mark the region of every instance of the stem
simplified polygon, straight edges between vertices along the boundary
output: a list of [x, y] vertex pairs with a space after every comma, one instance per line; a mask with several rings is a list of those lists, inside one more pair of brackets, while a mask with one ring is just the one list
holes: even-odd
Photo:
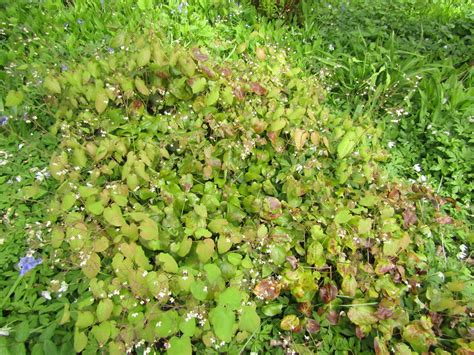
[[376, 302], [373, 302], [369, 303], [362, 303], [358, 304], [344, 305], [339, 305], [339, 307], [351, 307], [364, 306], [373, 305], [377, 305], [380, 303]]
[[6, 297], [5, 296], [0, 305], [0, 310], [3, 309], [4, 306], [6, 302], [10, 297], [18, 285], [21, 279], [22, 278], [20, 274], [19, 274], [15, 282], [10, 289]]

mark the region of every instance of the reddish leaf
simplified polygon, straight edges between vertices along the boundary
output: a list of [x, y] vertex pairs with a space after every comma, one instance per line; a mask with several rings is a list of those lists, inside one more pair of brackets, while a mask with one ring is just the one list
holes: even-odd
[[262, 133], [265, 129], [267, 125], [265, 121], [259, 120], [258, 120], [253, 123], [253, 130], [258, 134]]
[[220, 69], [221, 73], [224, 77], [229, 77], [233, 74], [232, 73], [231, 69], [224, 67]]
[[320, 288], [320, 289], [319, 293], [322, 300], [326, 304], [330, 302], [336, 298], [338, 293], [338, 289], [335, 285], [331, 284], [327, 284]]
[[281, 290], [281, 286], [277, 281], [270, 278], [268, 278], [259, 282], [255, 287], [253, 291], [256, 296], [262, 299], [267, 300], [272, 300], [276, 299], [279, 295]]
[[378, 337], [375, 337], [374, 340], [374, 350], [376, 355], [389, 355], [390, 353], [387, 348], [386, 345], [383, 340]]
[[436, 221], [437, 223], [445, 225], [446, 224], [453, 224], [454, 222], [453, 218], [449, 217], [451, 216], [443, 215], [445, 216], [440, 216], [436, 218]]
[[298, 259], [294, 256], [289, 256], [287, 257], [286, 258], [286, 259], [290, 265], [293, 270], [295, 270], [298, 266], [299, 262], [298, 264]]
[[216, 75], [215, 72], [208, 67], [204, 65], [200, 65], [200, 70], [210, 78], [215, 78]]
[[393, 200], [398, 201], [400, 198], [400, 193], [398, 189], [396, 188], [395, 188], [388, 192], [388, 198]]
[[135, 109], [139, 109], [143, 104], [142, 102], [138, 100], [134, 100], [132, 104], [133, 108]]
[[271, 196], [266, 198], [266, 202], [268, 206], [270, 211], [278, 211], [280, 208], [281, 210], [281, 202], [276, 198]]
[[158, 77], [163, 78], [161, 79], [166, 79], [170, 77], [170, 74], [166, 72], [161, 72], [163, 71], [159, 72], [156, 73]]
[[338, 312], [334, 310], [330, 310], [326, 317], [330, 324], [333, 325], [337, 325], [337, 324], [339, 320], [339, 316]]
[[310, 334], [314, 334], [320, 331], [320, 325], [316, 320], [312, 319], [308, 319], [306, 323], [306, 329]]
[[200, 49], [196, 47], [192, 49], [192, 51], [193, 55], [196, 60], [203, 62], [208, 60], [208, 56], [206, 54], [202, 53]]
[[267, 89], [266, 89], [260, 85], [260, 84], [256, 82], [252, 82], [250, 85], [250, 88], [252, 92], [260, 96], [266, 95], [267, 93]]
[[240, 86], [237, 86], [233, 91], [234, 96], [240, 101], [243, 101], [245, 97], [245, 93], [244, 89]]
[[361, 328], [358, 326], [356, 326], [356, 333], [357, 339], [358, 337], [361, 341], [365, 336], [365, 335]]
[[393, 311], [381, 305], [380, 304], [377, 310], [374, 315], [378, 318], [378, 319], [383, 320], [390, 318], [393, 314]]
[[186, 81], [189, 86], [192, 86], [196, 79], [197, 78], [192, 78], [194, 77], [190, 78]]
[[417, 216], [415, 212], [412, 208], [406, 208], [403, 213], [403, 224], [404, 228], [408, 228], [411, 225], [416, 223], [417, 221]]
[[443, 321], [443, 318], [441, 314], [439, 313], [433, 312], [431, 311], [427, 314], [429, 314], [432, 323], [436, 333], [438, 334], [436, 335], [441, 335], [442, 333], [441, 329], [440, 328]]
[[310, 302], [301, 302], [303, 303], [298, 303], [298, 310], [304, 315], [308, 317], [310, 317], [312, 313], [312, 306]]
[[276, 142], [277, 137], [278, 138], [277, 134], [274, 132], [268, 132], [267, 137], [268, 135], [268, 137], [272, 143], [273, 144], [277, 143]]

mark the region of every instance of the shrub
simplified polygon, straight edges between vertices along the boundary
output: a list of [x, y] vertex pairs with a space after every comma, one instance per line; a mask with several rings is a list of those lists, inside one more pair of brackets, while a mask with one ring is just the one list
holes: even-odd
[[[62, 310], [60, 324], [74, 324], [74, 350], [89, 353], [105, 347], [111, 354], [133, 349], [167, 351], [172, 354], [215, 350], [233, 353], [249, 348], [253, 351], [314, 351], [319, 347], [314, 340], [320, 336], [327, 351], [355, 348], [386, 353], [391, 345], [404, 352], [410, 346], [416, 351], [428, 351], [431, 347], [468, 349], [465, 340], [469, 294], [467, 267], [451, 259], [452, 270], [441, 277], [432, 274], [425, 254], [440, 244], [438, 236], [449, 231], [463, 234], [463, 226], [442, 212], [446, 202], [425, 188], [390, 181], [378, 164], [387, 157], [379, 142], [382, 132], [363, 117], [356, 120], [338, 112], [332, 112], [323, 104], [324, 94], [317, 81], [287, 66], [285, 55], [263, 47], [233, 63], [209, 58], [204, 49], [170, 47], [161, 35], [151, 34], [130, 38], [121, 33], [111, 42], [115, 53], [84, 62], [59, 75], [49, 75], [43, 83], [49, 94], [45, 99], [58, 120], [51, 130], [62, 138], [60, 149], [51, 157], [50, 172], [60, 184], [47, 212], [54, 227], [48, 244], [38, 241], [31, 246], [42, 249], [44, 260], [62, 274], [73, 273], [79, 288]], [[445, 343], [436, 336], [447, 332], [457, 343]]]

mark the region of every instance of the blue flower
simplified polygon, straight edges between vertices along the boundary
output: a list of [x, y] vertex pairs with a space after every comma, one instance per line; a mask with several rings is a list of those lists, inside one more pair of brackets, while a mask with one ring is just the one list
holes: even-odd
[[110, 54], [113, 54], [114, 53], [114, 49], [112, 47], [108, 47], [107, 50]]
[[68, 70], [68, 66], [65, 64], [61, 64], [61, 70], [63, 71], [67, 71]]
[[178, 6], [177, 11], [178, 9], [178, 12], [182, 13], [184, 8], [184, 14], [187, 14], [187, 8], [188, 4], [185, 0], [184, 2], [181, 2]]
[[22, 276], [26, 274], [26, 273], [34, 268], [38, 265], [42, 263], [42, 259], [41, 258], [37, 258], [37, 259], [32, 256], [24, 256], [26, 257], [22, 257], [17, 265], [20, 271], [20, 275]]
[[9, 116], [1, 116], [0, 119], [0, 126], [5, 126], [7, 123], [9, 118], [7, 117]]

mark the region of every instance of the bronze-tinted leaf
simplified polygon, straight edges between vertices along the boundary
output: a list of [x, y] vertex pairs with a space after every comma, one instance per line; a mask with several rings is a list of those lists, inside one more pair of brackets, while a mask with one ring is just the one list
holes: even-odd
[[232, 70], [226, 67], [222, 67], [220, 70], [221, 74], [225, 77], [229, 78], [232, 74]]
[[208, 78], [214, 78], [216, 77], [216, 73], [211, 69], [205, 65], [200, 65], [200, 69], [204, 74], [208, 76]]
[[293, 255], [291, 256], [286, 257], [287, 262], [288, 262], [293, 270], [296, 270], [298, 266], [298, 259], [294, 256]]
[[454, 222], [453, 218], [449, 216], [445, 215], [444, 216], [440, 216], [436, 218], [436, 222], [440, 224], [453, 224]]
[[390, 355], [390, 353], [387, 348], [384, 341], [378, 337], [375, 337], [374, 340], [374, 350], [376, 355]]
[[209, 57], [206, 54], [202, 53], [200, 49], [196, 47], [192, 49], [192, 52], [195, 59], [201, 62], [207, 61]]
[[308, 317], [310, 317], [312, 313], [312, 306], [310, 302], [300, 302], [302, 303], [298, 303], [298, 310], [304, 315]]
[[393, 189], [389, 191], [388, 196], [388, 198], [392, 200], [397, 201], [400, 199], [400, 192], [397, 188], [393, 188]]
[[272, 300], [276, 299], [279, 295], [281, 290], [281, 286], [278, 281], [275, 280], [270, 278], [268, 278], [259, 282], [255, 287], [253, 291], [255, 295], [259, 298], [266, 300]]
[[266, 89], [260, 85], [260, 84], [256, 82], [252, 82], [250, 85], [250, 90], [254, 93], [260, 96], [266, 95], [267, 93], [267, 89]]
[[310, 334], [314, 334], [320, 331], [320, 325], [316, 320], [312, 319], [308, 319], [306, 323], [306, 329]]
[[335, 285], [331, 284], [327, 284], [323, 286], [322, 286], [319, 291], [320, 296], [323, 302], [327, 304], [336, 298], [338, 293], [338, 289]]
[[411, 225], [416, 223], [417, 221], [417, 217], [416, 212], [412, 209], [414, 208], [406, 208], [403, 213], [403, 224], [404, 228], [408, 228]]
[[331, 325], [337, 325], [337, 324], [339, 320], [339, 316], [338, 312], [334, 310], [330, 310], [326, 316], [327, 319]]
[[261, 47], [257, 47], [256, 50], [256, 57], [260, 60], [262, 61], [265, 60], [266, 56], [265, 49]]
[[374, 314], [378, 319], [383, 320], [390, 318], [393, 314], [393, 312], [392, 310], [381, 305], [380, 304], [377, 310]]
[[361, 341], [365, 336], [365, 335], [362, 329], [358, 326], [356, 326], [356, 331], [355, 331], [357, 338], [359, 338]]
[[233, 90], [233, 93], [236, 98], [240, 101], [243, 101], [245, 97], [245, 93], [244, 89], [240, 86], [236, 86]]

